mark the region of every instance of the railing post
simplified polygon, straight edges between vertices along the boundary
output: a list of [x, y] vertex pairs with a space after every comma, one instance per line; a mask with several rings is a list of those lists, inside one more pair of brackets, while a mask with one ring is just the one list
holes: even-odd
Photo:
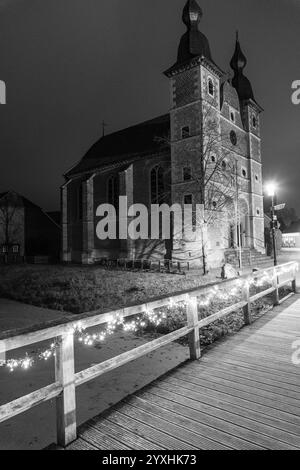
[[276, 266], [273, 271], [273, 281], [275, 290], [274, 293], [274, 305], [277, 306], [279, 305], [279, 292], [278, 285], [279, 281], [277, 273]]
[[65, 447], [77, 438], [76, 413], [75, 375], [74, 364], [74, 337], [72, 333], [60, 337], [55, 358], [55, 373], [56, 381], [62, 384], [63, 390], [62, 394], [57, 399], [56, 405], [57, 415], [57, 444]]
[[246, 325], [251, 325], [252, 321], [251, 303], [250, 300], [250, 289], [248, 280], [247, 280], [244, 285], [243, 288], [243, 297], [247, 303], [243, 308], [244, 318], [244, 319]]
[[198, 323], [198, 314], [197, 297], [188, 297], [187, 304], [187, 320], [188, 326], [193, 327], [193, 331], [189, 332], [189, 340], [190, 358], [193, 360], [198, 360], [201, 356], [200, 341], [200, 337]]
[[292, 289], [295, 294], [297, 291], [297, 282], [296, 278], [297, 274], [296, 275], [297, 271], [296, 265], [295, 265], [293, 270], [293, 274], [294, 278], [292, 282]]

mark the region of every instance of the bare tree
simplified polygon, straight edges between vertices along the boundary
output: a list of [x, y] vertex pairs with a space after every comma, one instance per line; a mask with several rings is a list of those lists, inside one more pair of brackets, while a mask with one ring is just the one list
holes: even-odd
[[19, 211], [21, 206], [19, 199], [17, 195], [13, 193], [7, 193], [0, 201], [0, 221], [1, 235], [2, 241], [6, 246], [10, 246], [19, 242], [20, 236], [20, 231], [22, 228], [22, 224], [20, 220], [20, 215]]

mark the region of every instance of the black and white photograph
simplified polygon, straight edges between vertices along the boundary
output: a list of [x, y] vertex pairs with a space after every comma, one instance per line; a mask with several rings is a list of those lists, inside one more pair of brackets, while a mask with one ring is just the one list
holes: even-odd
[[0, 0], [0, 451], [98, 451], [96, 465], [170, 465], [200, 466], [211, 451], [278, 451], [300, 451], [300, 0]]

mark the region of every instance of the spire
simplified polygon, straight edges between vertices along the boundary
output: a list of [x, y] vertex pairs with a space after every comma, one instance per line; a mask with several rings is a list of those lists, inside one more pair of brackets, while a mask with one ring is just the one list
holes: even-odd
[[242, 101], [251, 99], [255, 101], [251, 84], [249, 80], [244, 76], [243, 72], [247, 64], [247, 59], [243, 52], [242, 52], [239, 40], [239, 33], [237, 30], [236, 35], [236, 40], [235, 51], [230, 63], [231, 68], [234, 72], [234, 76], [232, 82], [233, 87], [237, 90], [240, 100]]
[[182, 19], [187, 28], [187, 32], [182, 36], [178, 52], [178, 58], [177, 63], [183, 63], [197, 56], [203, 56], [212, 61], [209, 43], [205, 35], [199, 31], [199, 24], [203, 14], [202, 10], [196, 0], [188, 0], [183, 10]]

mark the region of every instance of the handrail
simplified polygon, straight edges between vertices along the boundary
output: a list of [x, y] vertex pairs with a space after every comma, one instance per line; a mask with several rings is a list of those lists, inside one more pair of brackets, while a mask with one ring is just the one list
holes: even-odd
[[[59, 445], [66, 446], [77, 438], [76, 423], [76, 407], [75, 392], [77, 387], [104, 374], [147, 354], [188, 334], [191, 359], [199, 359], [201, 355], [199, 333], [199, 329], [210, 324], [236, 310], [243, 309], [246, 324], [252, 324], [251, 303], [269, 294], [274, 292], [274, 305], [283, 302], [279, 300], [279, 288], [291, 283], [293, 292], [296, 293], [296, 272], [298, 265], [295, 261], [266, 269], [254, 273], [218, 283], [214, 283], [156, 299], [146, 303], [127, 307], [110, 312], [102, 313], [97, 311], [77, 316], [74, 320], [57, 325], [51, 325], [39, 330], [22, 333], [16, 331], [12, 336], [0, 335], [0, 353], [9, 351], [54, 338], [58, 338], [55, 359], [55, 382], [28, 395], [17, 399], [0, 407], [0, 423], [26, 411], [43, 402], [56, 398], [57, 402], [57, 440]], [[187, 325], [182, 328], [82, 371], [75, 373], [74, 360], [74, 332], [79, 322], [81, 327], [85, 329], [108, 323], [114, 317], [120, 316], [124, 318], [140, 314], [148, 310], [154, 310], [168, 305], [171, 300], [176, 303], [186, 301]], [[224, 309], [205, 318], [199, 320], [198, 313], [197, 297], [202, 296], [217, 285], [225, 287], [237, 281], [241, 282], [242, 292], [242, 298], [237, 302]], [[250, 296], [250, 279], [262, 277], [271, 272], [273, 286], [258, 293]], [[284, 273], [289, 274], [288, 279], [281, 281], [279, 276]]]

